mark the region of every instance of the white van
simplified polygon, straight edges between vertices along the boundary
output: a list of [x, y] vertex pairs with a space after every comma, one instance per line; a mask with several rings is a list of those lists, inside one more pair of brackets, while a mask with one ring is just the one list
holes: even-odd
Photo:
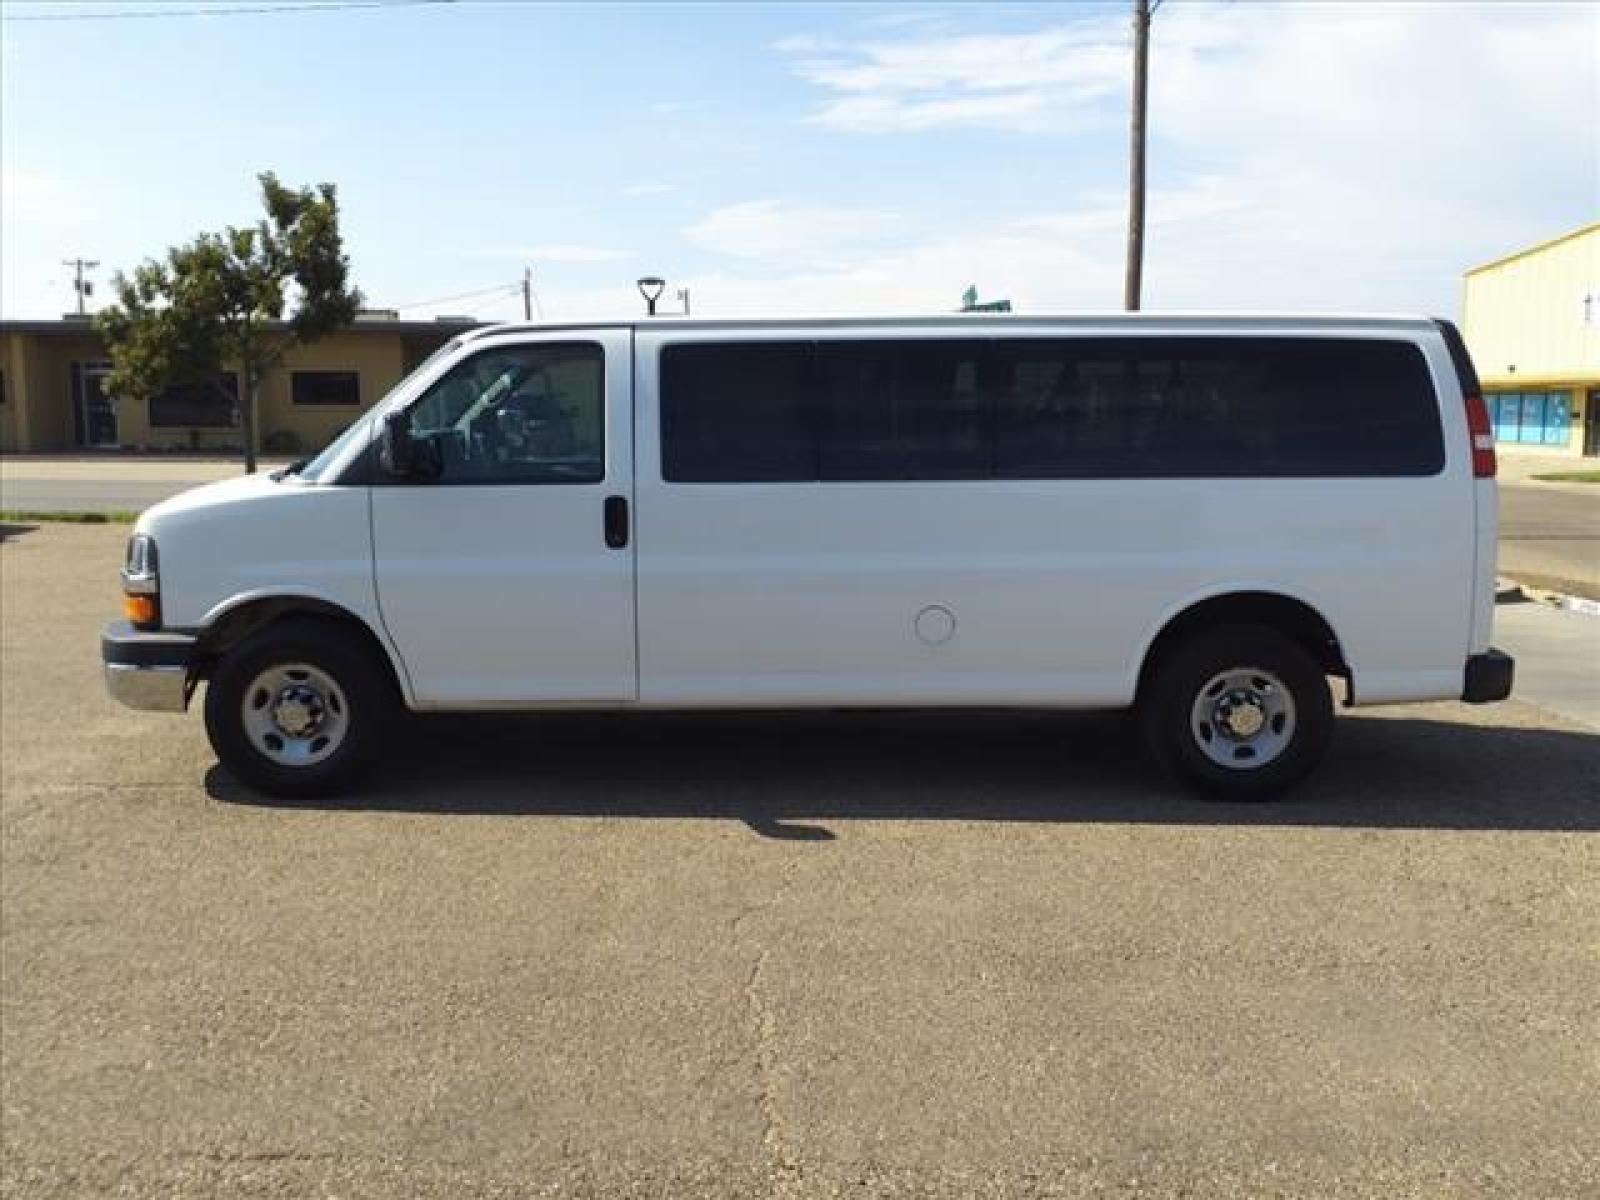
[[1327, 746], [1333, 715], [1328, 676], [1342, 678], [1346, 704], [1507, 697], [1513, 663], [1491, 647], [1497, 514], [1492, 438], [1471, 362], [1450, 323], [1420, 318], [962, 316], [905, 320], [681, 321], [485, 328], [458, 336], [316, 458], [284, 471], [201, 487], [152, 508], [137, 522], [123, 576], [129, 618], [106, 629], [102, 650], [110, 693], [133, 707], [181, 712], [204, 679], [206, 726], [219, 759], [239, 778], [267, 792], [299, 794], [347, 788], [375, 756], [390, 711], [981, 706], [1138, 709], [1156, 756], [1183, 780], [1224, 797], [1273, 796], [1307, 773]]

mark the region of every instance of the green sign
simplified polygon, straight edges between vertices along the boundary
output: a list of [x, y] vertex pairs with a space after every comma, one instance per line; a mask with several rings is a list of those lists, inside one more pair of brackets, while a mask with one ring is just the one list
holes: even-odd
[[1008, 313], [1012, 311], [1011, 301], [1007, 300], [1001, 300], [981, 303], [977, 300], [979, 294], [976, 285], [971, 285], [962, 295], [962, 312], [1001, 312]]

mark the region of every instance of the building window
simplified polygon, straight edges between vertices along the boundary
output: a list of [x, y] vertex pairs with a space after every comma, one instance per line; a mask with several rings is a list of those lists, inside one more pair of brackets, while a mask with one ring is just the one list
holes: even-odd
[[239, 382], [236, 372], [224, 372], [213, 384], [195, 383], [173, 384], [149, 400], [149, 424], [155, 428], [231, 428], [234, 424], [238, 402]]
[[1564, 391], [1494, 393], [1489, 398], [1496, 441], [1508, 443], [1554, 445], [1564, 446], [1568, 444], [1571, 421], [1571, 393]]
[[359, 373], [352, 371], [294, 371], [291, 375], [292, 404], [314, 406], [357, 406], [360, 402]]

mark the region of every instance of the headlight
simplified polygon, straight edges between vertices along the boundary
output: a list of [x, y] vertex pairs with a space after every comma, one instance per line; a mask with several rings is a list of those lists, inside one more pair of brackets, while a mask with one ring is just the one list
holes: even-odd
[[125, 616], [138, 628], [155, 628], [160, 626], [160, 594], [157, 552], [154, 540], [147, 534], [135, 534], [128, 542], [122, 577]]

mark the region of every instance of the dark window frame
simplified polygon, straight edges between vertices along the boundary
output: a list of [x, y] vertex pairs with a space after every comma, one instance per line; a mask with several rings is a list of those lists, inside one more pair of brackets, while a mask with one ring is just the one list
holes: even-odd
[[206, 396], [210, 386], [198, 383], [182, 383], [169, 386], [156, 395], [150, 397], [147, 403], [147, 421], [150, 429], [237, 429], [240, 379], [238, 371], [226, 370], [219, 375], [223, 395], [211, 398], [213, 403], [227, 402], [226, 420], [166, 419], [166, 413], [157, 413], [160, 406], [196, 402], [195, 392]]
[[[1043, 336], [786, 339], [729, 342], [688, 340], [662, 346], [659, 361], [661, 479], [670, 484], [1008, 482], [1033, 480], [1415, 478], [1438, 476], [1447, 464], [1438, 385], [1422, 347], [1413, 339], [1363, 335], [1062, 335]], [[896, 470], [833, 478], [823, 467], [830, 417], [819, 398], [820, 359], [838, 348], [883, 346], [979, 348], [975, 356], [978, 403], [972, 419], [987, 426], [988, 468], [909, 474]], [[812, 470], [747, 477], [726, 464], [694, 475], [694, 465], [717, 459], [716, 447], [673, 445], [685, 400], [672, 395], [699, 356], [732, 350], [804, 356], [800, 365], [786, 364], [806, 384], [806, 411], [789, 425], [809, 430], [814, 446], [787, 454], [790, 463], [812, 462]], [[1068, 440], [1058, 464], [1008, 469], [1003, 443], [1017, 370], [1029, 352], [1045, 356], [1056, 350], [1079, 408], [1085, 406], [1126, 443], [1099, 452]], [[1392, 408], [1377, 406], [1360, 385], [1381, 366], [1378, 381], [1397, 390]], [[1346, 390], [1330, 396], [1330, 377], [1304, 368], [1323, 359], [1344, 370]], [[1082, 374], [1102, 361], [1099, 386]], [[1343, 427], [1345, 415], [1364, 423], [1356, 431]], [[1255, 406], [1254, 425], [1237, 416]], [[1073, 401], [1056, 405], [1065, 420]], [[1398, 453], [1384, 435], [1401, 437]], [[700, 403], [702, 426], [711, 405]], [[1037, 421], [1029, 437], [1045, 431]], [[1298, 429], [1292, 415], [1305, 415]]]
[[[359, 408], [361, 404], [361, 374], [358, 370], [346, 369], [313, 369], [308, 368], [290, 370], [290, 398], [292, 406], [311, 408]], [[304, 398], [301, 394], [301, 383], [312, 379], [348, 381], [353, 390], [353, 399]]]

